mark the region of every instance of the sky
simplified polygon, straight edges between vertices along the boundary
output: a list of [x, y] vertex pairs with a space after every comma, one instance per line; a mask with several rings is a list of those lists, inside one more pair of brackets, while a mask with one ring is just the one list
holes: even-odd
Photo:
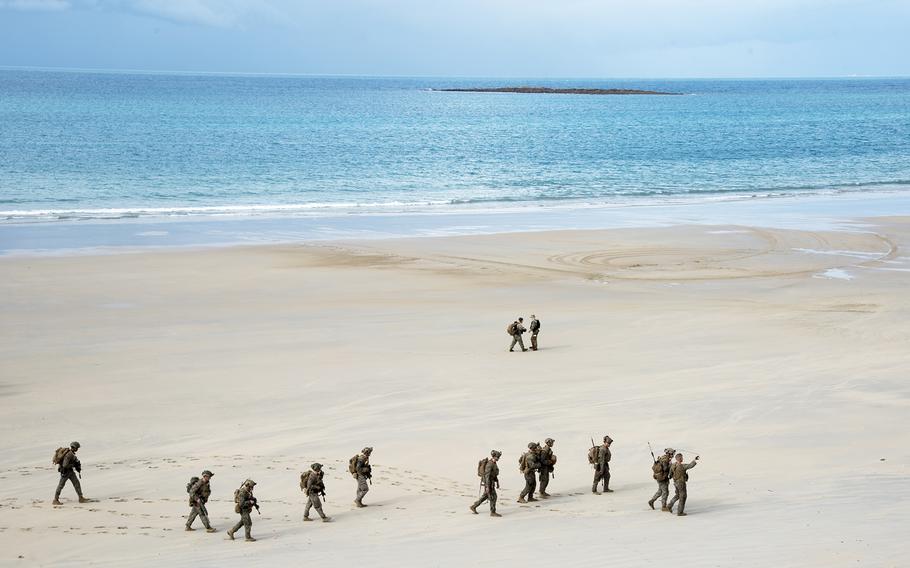
[[210, 72], [506, 77], [782, 77], [910, 76], [910, 0], [273, 0], [0, 0], [0, 66]]

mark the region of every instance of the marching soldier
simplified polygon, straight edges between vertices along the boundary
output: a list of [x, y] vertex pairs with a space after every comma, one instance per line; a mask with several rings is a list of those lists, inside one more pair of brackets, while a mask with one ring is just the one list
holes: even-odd
[[58, 471], [60, 474], [60, 479], [54, 496], [53, 505], [61, 505], [59, 498], [62, 491], [67, 481], [70, 481], [77, 494], [80, 503], [85, 503], [91, 501], [83, 496], [80, 480], [77, 476], [77, 473], [81, 474], [81, 463], [76, 454], [80, 447], [79, 441], [75, 441], [70, 444], [69, 448], [58, 448], [54, 455], [53, 463], [58, 465]]
[[192, 525], [197, 516], [200, 518], [207, 532], [211, 533], [216, 531], [210, 524], [206, 504], [211, 494], [210, 481], [213, 474], [210, 470], [206, 470], [201, 473], [201, 478], [197, 479], [188, 489], [189, 497], [189, 503], [191, 510], [185, 526], [185, 531], [193, 531]]
[[592, 493], [599, 494], [598, 489], [598, 484], [603, 481], [604, 493], [614, 492], [609, 488], [610, 474], [610, 468], [609, 463], [611, 459], [611, 455], [610, 446], [613, 440], [608, 436], [604, 436], [602, 445], [594, 448], [589, 453], [589, 460], [594, 466], [595, 471], [592, 489]]
[[658, 490], [648, 502], [651, 509], [654, 509], [654, 504], [659, 497], [661, 499], [662, 511], [668, 511], [667, 502], [669, 495], [669, 488], [671, 461], [675, 453], [675, 449], [671, 448], [666, 448], [663, 455], [656, 460], [652, 468], [653, 478], [658, 482]]
[[247, 479], [239, 489], [235, 491], [235, 512], [240, 513], [240, 519], [236, 525], [227, 531], [228, 536], [230, 540], [234, 540], [234, 533], [242, 527], [245, 529], [245, 540], [249, 542], [254, 542], [257, 540], [251, 536], [251, 529], [252, 525], [251, 512], [253, 508], [259, 509], [257, 500], [253, 495], [253, 489], [256, 484], [253, 480]]
[[527, 351], [523, 343], [522, 334], [527, 331], [523, 324], [523, 318], [520, 317], [510, 325], [507, 330], [512, 338], [512, 341], [509, 350], [511, 352], [513, 351], [516, 344], [518, 344], [523, 352]]
[[699, 456], [696, 456], [689, 464], [683, 463], [683, 453], [676, 453], [676, 462], [672, 464], [670, 472], [674, 482], [675, 490], [674, 496], [668, 505], [668, 512], [672, 513], [673, 506], [678, 500], [679, 504], [677, 516], [683, 516], [687, 515], [684, 511], [687, 498], [687, 492], [688, 470], [696, 466]]
[[540, 447], [539, 443], [532, 442], [528, 444], [528, 451], [523, 454], [520, 459], [520, 470], [525, 479], [525, 486], [520, 495], [517, 501], [520, 503], [533, 502], [538, 500], [534, 497], [534, 493], [537, 483], [537, 472], [540, 467], [540, 462], [539, 455]]
[[354, 503], [359, 508], [366, 507], [362, 500], [365, 495], [369, 492], [369, 484], [371, 477], [371, 466], [369, 462], [370, 456], [373, 450], [373, 447], [365, 447], [360, 454], [352, 458], [349, 462], [349, 471], [357, 481], [358, 487]]
[[553, 452], [553, 447], [555, 440], [551, 438], [547, 438], [544, 445], [540, 450], [540, 455], [539, 486], [539, 497], [546, 498], [550, 497], [546, 490], [556, 462], [556, 456]]
[[304, 489], [308, 499], [305, 507], [303, 521], [311, 521], [309, 515], [311, 508], [315, 508], [323, 522], [327, 522], [331, 519], [324, 514], [320, 497], [325, 497], [324, 473], [322, 470], [322, 464], [316, 463], [312, 463], [310, 472], [306, 477]]
[[497, 492], [499, 485], [498, 475], [499, 471], [497, 463], [501, 456], [501, 452], [497, 450], [491, 450], [491, 457], [480, 461], [478, 468], [478, 472], [481, 477], [481, 482], [483, 489], [483, 494], [470, 507], [472, 514], [478, 514], [476, 508], [485, 501], [489, 501], [490, 511], [490, 517], [502, 517], [496, 512]]

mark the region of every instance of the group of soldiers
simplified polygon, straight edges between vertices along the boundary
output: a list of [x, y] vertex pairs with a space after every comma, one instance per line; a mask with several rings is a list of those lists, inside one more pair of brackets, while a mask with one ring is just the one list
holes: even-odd
[[540, 320], [532, 313], [528, 329], [524, 327], [524, 320], [522, 316], [507, 326], [507, 334], [513, 339], [509, 348], [509, 352], [513, 351], [516, 344], [520, 347], [523, 352], [527, 351], [523, 342], [522, 335], [530, 330], [531, 348], [532, 351], [538, 351], [538, 337], [540, 330]]
[[[653, 475], [658, 484], [658, 490], [647, 503], [652, 510], [657, 499], [661, 500], [661, 510], [671, 512], [678, 502], [678, 516], [685, 516], [687, 493], [688, 470], [696, 466], [698, 455], [689, 463], [684, 463], [683, 456], [672, 448], [666, 448], [662, 456], [654, 460]], [[528, 450], [519, 457], [519, 468], [526, 482], [518, 498], [519, 503], [536, 502], [535, 491], [543, 500], [551, 496], [546, 491], [557, 462], [554, 438], [546, 438], [543, 445], [537, 442], [528, 443]], [[210, 524], [207, 506], [211, 493], [210, 482], [214, 474], [206, 469], [199, 477], [193, 477], [187, 485], [190, 510], [185, 526], [185, 531], [194, 531], [193, 524], [198, 516], [207, 532], [217, 532]], [[474, 514], [478, 514], [477, 507], [485, 502], [489, 502], [490, 516], [500, 517], [496, 510], [499, 471], [498, 462], [503, 454], [497, 450], [492, 450], [489, 457], [477, 463], [482, 495], [468, 508]], [[67, 481], [72, 483], [81, 504], [90, 501], [83, 496], [78, 475], [81, 471], [81, 464], [76, 455], [80, 447], [79, 442], [72, 442], [68, 448], [58, 448], [54, 455], [53, 463], [57, 465], [60, 477], [53, 503], [60, 506], [59, 496]], [[323, 522], [331, 520], [323, 511], [322, 500], [325, 496], [323, 464], [313, 463], [307, 471], [301, 474], [300, 487], [307, 499], [302, 520], [311, 522], [310, 513], [314, 508]], [[248, 479], [234, 492], [235, 511], [241, 518], [227, 533], [229, 539], [234, 540], [236, 532], [244, 528], [246, 541], [255, 541], [251, 534], [253, 509], [259, 510], [259, 505], [254, 493], [255, 481]], [[600, 494], [599, 487], [603, 484], [603, 493], [613, 493], [609, 486], [612, 437], [604, 436], [601, 445], [592, 445], [588, 452], [588, 460], [595, 470], [591, 493]], [[370, 458], [374, 448], [366, 447], [349, 460], [348, 471], [358, 483], [354, 503], [357, 508], [367, 507], [363, 500], [370, 489], [372, 474]], [[675, 485], [675, 495], [668, 504], [670, 479]]]

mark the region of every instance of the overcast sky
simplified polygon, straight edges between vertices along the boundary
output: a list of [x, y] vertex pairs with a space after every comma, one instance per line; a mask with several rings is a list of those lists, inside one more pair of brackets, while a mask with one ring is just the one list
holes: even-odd
[[0, 0], [0, 66], [15, 66], [267, 73], [561, 77], [745, 77], [880, 75], [910, 75], [910, 0], [275, 0]]

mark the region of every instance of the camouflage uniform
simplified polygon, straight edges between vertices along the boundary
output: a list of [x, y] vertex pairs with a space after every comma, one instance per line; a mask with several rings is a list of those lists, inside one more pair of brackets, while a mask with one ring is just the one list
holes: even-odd
[[228, 536], [232, 541], [234, 538], [234, 533], [242, 527], [245, 529], [245, 539], [248, 541], [256, 541], [251, 535], [252, 520], [251, 513], [257, 502], [256, 498], [253, 495], [253, 487], [257, 484], [251, 480], [247, 480], [241, 488], [239, 492], [237, 505], [239, 509], [240, 520], [232, 529], [228, 530]]
[[538, 346], [537, 339], [539, 333], [540, 327], [540, 322], [536, 317], [532, 315], [532, 318], [529, 324], [529, 328], [531, 333], [531, 349], [535, 351], [538, 350]]
[[372, 451], [372, 447], [367, 447], [357, 456], [354, 467], [355, 471], [353, 475], [357, 479], [358, 487], [356, 494], [355, 503], [358, 507], [365, 507], [366, 505], [362, 503], [362, 499], [369, 491], [369, 487], [368, 480], [371, 479], [371, 466], [369, 461]]
[[529, 451], [523, 455], [525, 465], [520, 470], [525, 479], [525, 486], [520, 495], [518, 501], [519, 503], [536, 501], [534, 494], [537, 484], [537, 472], [540, 468], [539, 449], [539, 445], [533, 443], [529, 445]]
[[308, 499], [304, 511], [304, 521], [309, 521], [309, 515], [311, 508], [315, 508], [317, 512], [323, 521], [330, 519], [324, 514], [320, 497], [325, 495], [325, 487], [323, 479], [324, 475], [321, 464], [316, 463], [311, 466], [311, 472], [307, 479], [305, 490]]
[[688, 470], [696, 466], [697, 461], [693, 459], [689, 464], [679, 462], [673, 463], [670, 470], [674, 482], [675, 490], [674, 496], [668, 505], [668, 510], [672, 513], [673, 505], [679, 502], [678, 513], [679, 517], [687, 515], [684, 511], [687, 498], [687, 492]]
[[512, 336], [512, 342], [509, 349], [510, 353], [512, 351], [517, 343], [520, 347], [522, 351], [527, 351], [523, 343], [522, 334], [527, 331], [523, 326], [520, 321], [513, 322], [515, 332]]
[[189, 516], [186, 523], [186, 530], [193, 530], [191, 526], [198, 515], [208, 532], [214, 532], [215, 529], [211, 527], [205, 506], [211, 494], [210, 482], [205, 480], [207, 474], [209, 478], [213, 475], [210, 471], [205, 471], [200, 479], [195, 482], [191, 487], [189, 491], [189, 505], [191, 509]]
[[[487, 459], [482, 472], [481, 482], [483, 487], [484, 494], [474, 502], [470, 509], [475, 514], [477, 514], [476, 508], [485, 501], [489, 501], [490, 507], [490, 516], [499, 517], [500, 515], [496, 511], [497, 493], [497, 489], [499, 482], [498, 478], [499, 470], [497, 463], [492, 459]], [[501, 456], [500, 452], [494, 450], [490, 455], [497, 459]]]
[[[604, 488], [603, 492], [613, 492], [609, 489], [610, 475], [610, 469], [609, 462], [611, 459], [611, 452], [608, 446], [607, 440], [598, 448], [594, 465], [595, 469], [594, 479], [592, 487], [592, 492], [597, 494], [598, 484], [603, 480]], [[610, 443], [613, 441], [607, 437]]]
[[667, 511], [667, 502], [669, 495], [669, 489], [671, 461], [674, 451], [667, 451], [655, 462], [654, 473], [655, 479], [658, 484], [658, 490], [648, 502], [649, 506], [653, 509], [658, 497], [661, 501], [662, 510]]
[[73, 442], [70, 447], [65, 453], [58, 466], [58, 470], [60, 477], [56, 490], [53, 503], [60, 504], [59, 499], [61, 493], [67, 481], [71, 482], [78, 496], [80, 502], [86, 502], [82, 492], [81, 484], [76, 473], [81, 471], [81, 463], [75, 453], [80, 447], [79, 442]]
[[550, 478], [551, 473], [553, 472], [556, 461], [556, 457], [553, 451], [552, 447], [555, 440], [549, 438], [545, 441], [545, 445], [541, 447], [539, 457], [540, 461], [539, 480], [539, 495], [545, 498], [550, 496], [546, 491]]

